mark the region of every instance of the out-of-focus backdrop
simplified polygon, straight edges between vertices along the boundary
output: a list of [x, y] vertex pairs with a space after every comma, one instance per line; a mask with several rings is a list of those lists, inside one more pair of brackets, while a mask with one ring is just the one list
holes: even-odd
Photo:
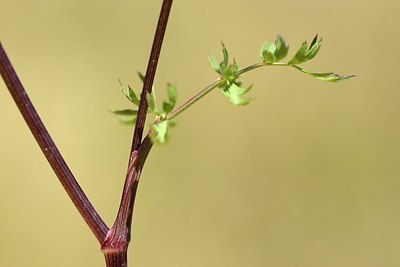
[[[224, 42], [241, 67], [259, 61], [258, 50], [265, 40], [273, 40], [278, 33], [283, 35], [291, 46], [291, 56], [304, 40], [311, 40], [317, 32], [324, 38], [323, 46], [317, 58], [304, 66], [313, 71], [334, 71], [344, 74], [357, 74], [357, 78], [338, 84], [324, 83], [287, 68], [257, 70], [244, 77], [245, 84], [254, 83], [250, 96], [255, 100], [247, 107], [234, 107], [217, 91], [178, 118], [168, 146], [154, 148], [146, 165], [139, 189], [134, 218], [133, 239], [129, 252], [130, 265], [137, 267], [197, 266], [352, 267], [400, 266], [400, 138], [398, 69], [400, 41], [400, 2], [392, 0], [370, 1], [300, 1], [176, 0], [173, 6], [156, 77], [159, 98], [163, 98], [166, 82], [177, 82], [181, 103], [216, 77], [208, 64], [208, 54], [220, 55], [220, 40]], [[130, 106], [119, 89], [118, 78], [140, 90], [136, 70], [145, 71], [161, 1], [0, 0], [0, 39], [39, 113], [77, 178], [99, 212], [110, 226], [115, 217], [125, 173], [132, 134], [131, 128], [120, 126], [108, 110]], [[0, 266], [104, 266], [103, 259], [97, 242], [69, 200], [31, 135], [4, 84], [0, 83]]]

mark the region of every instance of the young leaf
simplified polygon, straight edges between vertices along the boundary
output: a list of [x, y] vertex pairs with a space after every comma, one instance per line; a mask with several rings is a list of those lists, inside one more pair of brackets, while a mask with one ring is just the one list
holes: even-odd
[[307, 60], [310, 60], [314, 58], [318, 53], [320, 49], [322, 41], [322, 39], [321, 37], [318, 41], [318, 35], [316, 35], [313, 40], [307, 53]]
[[163, 111], [167, 114], [171, 112], [175, 106], [177, 97], [177, 90], [175, 86], [171, 84], [168, 84], [167, 87], [168, 97], [169, 101], [168, 102], [164, 101], [163, 104]]
[[137, 106], [139, 106], [139, 100], [135, 93], [134, 94], [134, 90], [128, 85], [128, 89], [127, 87], [126, 90], [119, 79], [120, 87], [123, 93], [127, 98], [128, 100]]
[[177, 98], [177, 89], [175, 85], [168, 83], [167, 88], [168, 96], [170, 103], [171, 103], [175, 106]]
[[222, 75], [226, 80], [233, 83], [236, 78], [236, 74], [238, 70], [238, 66], [234, 60], [234, 63], [230, 65], [226, 68], [223, 70]]
[[265, 44], [261, 47], [260, 51], [260, 55], [263, 60], [264, 63], [273, 63], [277, 61], [275, 56], [276, 48], [275, 44], [273, 44], [267, 41], [267, 42], [263, 43]]
[[313, 73], [309, 71], [304, 69], [297, 66], [292, 66], [294, 67], [300, 71], [313, 77], [320, 80], [330, 82], [337, 82], [349, 79], [355, 76], [355, 75], [344, 76], [334, 73]]
[[220, 74], [221, 74], [221, 70], [220, 65], [216, 57], [214, 56], [209, 56], [209, 61], [210, 65], [214, 71]]
[[125, 117], [119, 117], [118, 120], [119, 123], [125, 125], [134, 125], [136, 122], [136, 118], [137, 120], [136, 116], [134, 117], [129, 118]]
[[154, 96], [153, 94], [147, 93], [146, 94], [146, 98], [148, 106], [149, 109], [153, 112], [155, 112], [157, 108], [156, 107]]
[[125, 109], [123, 110], [117, 110], [111, 111], [112, 113], [116, 115], [131, 116], [136, 116], [138, 111], [137, 110]]
[[173, 105], [172, 107], [171, 103], [167, 102], [164, 101], [163, 104], [162, 109], [163, 107], [163, 110], [165, 113], [166, 114], [170, 113], [173, 109]]
[[277, 62], [285, 58], [287, 55], [289, 48], [285, 41], [283, 37], [279, 35], [277, 35], [275, 42], [276, 47], [275, 56]]
[[233, 83], [228, 83], [226, 87], [220, 91], [225, 95], [225, 96], [229, 98], [230, 102], [235, 105], [247, 105], [250, 101], [251, 100], [247, 99], [240, 98], [251, 89], [251, 87], [247, 88], [247, 89], [239, 87], [237, 84]]
[[175, 123], [171, 121], [167, 120], [165, 120], [156, 124], [152, 127], [155, 132], [155, 134], [152, 138], [153, 143], [165, 144], [168, 140], [168, 136], [169, 128], [175, 126]]
[[349, 79], [355, 76], [355, 75], [344, 76], [334, 73], [310, 73], [308, 74], [315, 78], [323, 81], [332, 82], [338, 82]]
[[290, 60], [288, 64], [293, 65], [295, 65], [303, 63], [307, 61], [307, 56], [306, 56], [308, 49], [308, 47], [307, 42], [303, 42], [301, 46], [293, 58]]
[[293, 65], [297, 65], [303, 63], [312, 59], [317, 55], [320, 49], [322, 41], [321, 37], [318, 41], [318, 35], [316, 35], [313, 40], [309, 48], [308, 47], [307, 42], [304, 42], [293, 58], [290, 60], [288, 64]]
[[263, 60], [264, 63], [274, 63], [279, 61], [286, 57], [288, 52], [289, 47], [287, 45], [285, 41], [282, 36], [278, 35], [277, 36], [275, 40], [275, 43], [273, 44], [269, 42], [268, 41], [264, 43], [260, 50], [260, 56]]
[[227, 68], [229, 63], [229, 55], [227, 50], [224, 44], [225, 43], [221, 43], [222, 45], [223, 59], [224, 57], [223, 63], [224, 68]]
[[140, 103], [139, 99], [132, 88], [128, 85], [127, 94], [128, 99], [134, 104], [137, 106], [139, 106], [139, 101]]
[[140, 72], [138, 71], [137, 73], [139, 78], [142, 82], [143, 83], [145, 79], [145, 75], [144, 75]]

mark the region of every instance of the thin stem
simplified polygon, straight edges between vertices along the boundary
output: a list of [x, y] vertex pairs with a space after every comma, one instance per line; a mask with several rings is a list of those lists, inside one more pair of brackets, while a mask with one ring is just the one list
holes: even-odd
[[142, 168], [152, 147], [152, 143], [149, 134], [142, 142], [143, 131], [147, 113], [148, 105], [146, 99], [146, 94], [151, 92], [154, 80], [163, 41], [170, 11], [172, 4], [172, 0], [164, 0], [162, 6], [149, 60], [142, 90], [132, 143], [130, 157], [123, 191], [117, 216], [113, 226], [108, 233], [102, 245], [102, 251], [106, 256], [107, 266], [120, 266], [112, 263], [119, 258], [113, 256], [116, 252], [120, 253], [124, 252], [126, 253], [130, 240], [132, 219], [135, 199]]
[[29, 98], [11, 63], [8, 58], [0, 42], [0, 72], [15, 102], [28, 126], [44, 154], [67, 193], [70, 198], [100, 243], [104, 240], [109, 229], [97, 212], [83, 191], [70, 170], [45, 127]]
[[[184, 111], [190, 107], [205, 96], [214, 89], [225, 83], [227, 81], [221, 76], [219, 76], [216, 80], [201, 90], [196, 94], [189, 99], [174, 110], [168, 114], [166, 119], [170, 120], [176, 117]], [[272, 66], [291, 66], [291, 65], [284, 63], [257, 63], [252, 65], [251, 65], [237, 71], [235, 78], [237, 78], [242, 75], [248, 72], [256, 69], [261, 67]], [[294, 66], [292, 67], [296, 67], [298, 66]]]
[[158, 24], [153, 42], [152, 48], [149, 59], [143, 86], [141, 94], [141, 98], [138, 111], [132, 143], [131, 152], [137, 150], [141, 142], [147, 113], [148, 105], [146, 99], [146, 94], [151, 92], [154, 81], [160, 53], [163, 42], [170, 11], [172, 4], [173, 0], [164, 0], [162, 6], [159, 18]]
[[220, 85], [223, 81], [221, 77], [218, 77], [214, 82], [210, 84], [193, 96], [188, 100], [171, 112], [167, 115], [167, 119], [172, 119], [174, 118], [184, 111], [190, 107], [205, 96], [214, 89]]
[[250, 71], [267, 65], [263, 64], [265, 63], [258, 63], [251, 65], [237, 71], [236, 75], [239, 76], [245, 73]]
[[296, 67], [298, 66], [287, 64], [289, 63], [282, 63], [278, 62], [272, 63], [266, 63], [260, 62], [262, 63], [257, 63], [246, 67], [237, 71], [236, 76], [237, 77], [241, 76], [243, 74], [261, 67], [279, 66], [281, 67], [284, 66], [291, 66]]

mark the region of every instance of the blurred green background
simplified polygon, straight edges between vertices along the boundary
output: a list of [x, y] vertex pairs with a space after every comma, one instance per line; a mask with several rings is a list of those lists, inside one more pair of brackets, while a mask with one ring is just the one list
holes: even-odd
[[[307, 0], [301, 1], [175, 0], [172, 10], [155, 82], [161, 99], [168, 81], [177, 83], [181, 102], [216, 78], [207, 61], [208, 54], [220, 55], [220, 40], [224, 42], [241, 67], [258, 61], [258, 50], [265, 40], [273, 40], [277, 33], [282, 34], [291, 46], [291, 56], [303, 40], [310, 40], [317, 32], [325, 38], [318, 58], [304, 66], [313, 71], [336, 71], [342, 74], [358, 74], [356, 78], [340, 84], [323, 83], [288, 68], [261, 69], [246, 75], [242, 81], [256, 85], [249, 95], [255, 99], [248, 107], [234, 107], [216, 91], [180, 117], [167, 146], [154, 148], [146, 165], [139, 189], [134, 218], [133, 237], [129, 252], [130, 266], [259, 266], [288, 267], [400, 266], [400, 163], [400, 140], [398, 70], [400, 39], [399, 1], [345, 1]], [[99, 212], [110, 226], [117, 212], [133, 130], [119, 125], [108, 110], [130, 106], [120, 91], [117, 78], [140, 89], [135, 71], [145, 70], [161, 1], [0, 0], [0, 39], [39, 113], [77, 178]], [[69, 200], [31, 135], [4, 84], [0, 81], [0, 266], [104, 266], [104, 261], [97, 242]]]

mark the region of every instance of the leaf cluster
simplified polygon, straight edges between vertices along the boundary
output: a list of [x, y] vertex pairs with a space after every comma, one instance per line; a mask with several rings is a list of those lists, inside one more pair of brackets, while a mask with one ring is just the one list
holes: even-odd
[[[154, 114], [156, 118], [155, 120], [156, 122], [152, 125], [152, 129], [153, 133], [151, 136], [154, 143], [164, 144], [168, 141], [168, 136], [169, 128], [174, 126], [176, 122], [167, 119], [167, 115], [173, 110], [176, 104], [177, 96], [177, 89], [175, 85], [168, 83], [167, 86], [167, 92], [168, 100], [163, 101], [161, 111], [157, 106], [156, 96], [154, 87], [151, 94], [147, 93], [146, 95], [146, 99], [148, 106], [148, 113]], [[136, 121], [137, 117], [138, 109], [140, 103], [140, 99], [129, 85], [125, 88], [120, 82], [121, 89], [123, 93], [126, 97], [135, 107], [135, 109], [127, 109], [110, 111], [114, 114], [118, 116], [120, 123], [127, 125], [134, 125]], [[141, 81], [144, 82], [144, 75], [139, 72], [138, 71], [138, 75]]]
[[354, 76], [342, 76], [338, 74], [332, 72], [326, 73], [317, 73], [311, 72], [305, 69], [297, 66], [311, 60], [317, 55], [320, 50], [322, 42], [322, 38], [320, 38], [316, 35], [309, 46], [308, 45], [307, 41], [304, 41], [293, 57], [286, 63], [278, 63], [282, 60], [288, 55], [289, 47], [283, 37], [278, 34], [274, 43], [266, 41], [260, 50], [260, 56], [263, 61], [264, 65], [277, 65], [290, 66], [296, 69], [317, 79], [329, 82], [337, 82], [345, 80], [350, 78]]
[[242, 96], [248, 92], [251, 88], [251, 86], [247, 88], [242, 88], [240, 82], [236, 81], [238, 77], [238, 72], [239, 68], [235, 60], [233, 60], [233, 63], [229, 63], [229, 54], [224, 44], [222, 43], [223, 62], [219, 62], [215, 56], [209, 56], [209, 62], [213, 70], [218, 73], [221, 77], [223, 81], [220, 85], [221, 93], [227, 97], [231, 103], [238, 106], [242, 105], [246, 105], [251, 101], [247, 98], [242, 98]]
[[273, 63], [278, 62], [283, 59], [287, 56], [289, 50], [289, 46], [286, 43], [286, 42], [282, 36], [278, 35], [274, 43], [269, 42], [269, 41], [265, 42], [263, 46], [260, 49], [260, 56], [262, 59], [264, 63]]

